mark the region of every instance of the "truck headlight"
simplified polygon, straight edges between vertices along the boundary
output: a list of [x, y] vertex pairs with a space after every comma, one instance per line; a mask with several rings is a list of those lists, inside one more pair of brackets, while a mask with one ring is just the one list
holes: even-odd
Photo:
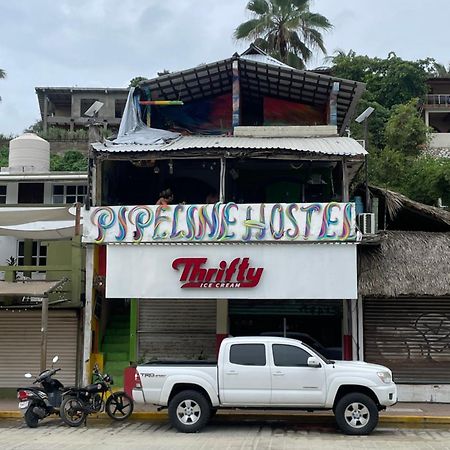
[[387, 372], [377, 372], [377, 374], [381, 381], [387, 384], [391, 383], [392, 381], [392, 377], [391, 373]]

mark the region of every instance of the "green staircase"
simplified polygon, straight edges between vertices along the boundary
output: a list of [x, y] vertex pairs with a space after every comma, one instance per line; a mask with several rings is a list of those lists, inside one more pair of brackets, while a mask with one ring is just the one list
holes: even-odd
[[114, 382], [113, 388], [123, 388], [123, 372], [125, 368], [129, 366], [130, 328], [130, 319], [129, 315], [114, 315], [109, 320], [103, 341], [102, 350], [104, 358], [104, 372], [112, 375]]

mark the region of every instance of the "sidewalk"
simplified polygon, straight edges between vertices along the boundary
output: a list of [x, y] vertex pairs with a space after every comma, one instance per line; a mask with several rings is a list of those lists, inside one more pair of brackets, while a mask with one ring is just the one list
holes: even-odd
[[[409, 403], [403, 402], [395, 405], [380, 413], [380, 423], [402, 424], [446, 424], [450, 425], [450, 404], [434, 403]], [[307, 423], [328, 423], [334, 421], [333, 415], [331, 411], [317, 411], [313, 413], [302, 411], [268, 410], [219, 410], [218, 415], [221, 419], [230, 420], [260, 420], [264, 419], [291, 421], [301, 421]], [[143, 405], [135, 405], [135, 409], [133, 413], [132, 418], [140, 420], [167, 420], [167, 410], [158, 412], [156, 407], [147, 407]], [[16, 400], [10, 399], [0, 399], [0, 419], [5, 418], [19, 418], [23, 416], [18, 409], [18, 404]], [[103, 413], [97, 417], [104, 418]]]

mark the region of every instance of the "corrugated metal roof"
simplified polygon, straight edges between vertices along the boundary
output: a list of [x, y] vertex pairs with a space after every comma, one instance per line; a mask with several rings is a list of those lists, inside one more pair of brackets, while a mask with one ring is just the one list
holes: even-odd
[[96, 152], [119, 153], [156, 152], [179, 151], [196, 149], [251, 150], [283, 150], [322, 154], [326, 155], [355, 156], [368, 154], [363, 148], [355, 139], [344, 137], [310, 138], [267, 138], [235, 137], [213, 136], [184, 136], [163, 144], [124, 144], [120, 145], [109, 143], [104, 144], [100, 143], [91, 144]]

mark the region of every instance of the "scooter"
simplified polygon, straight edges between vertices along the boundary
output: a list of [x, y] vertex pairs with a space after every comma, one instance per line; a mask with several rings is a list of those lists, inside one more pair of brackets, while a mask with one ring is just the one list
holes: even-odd
[[[59, 360], [59, 356], [55, 356], [52, 361], [52, 365], [51, 369], [47, 369], [40, 373], [33, 383], [34, 384], [40, 383], [42, 387], [22, 387], [17, 389], [17, 397], [19, 401], [19, 409], [23, 412], [25, 421], [28, 427], [33, 428], [37, 427], [39, 421], [52, 414], [59, 414], [59, 409], [61, 404], [64, 387], [62, 383], [52, 376], [61, 369], [52, 367]], [[32, 373], [26, 373], [25, 378], [32, 378]]]

